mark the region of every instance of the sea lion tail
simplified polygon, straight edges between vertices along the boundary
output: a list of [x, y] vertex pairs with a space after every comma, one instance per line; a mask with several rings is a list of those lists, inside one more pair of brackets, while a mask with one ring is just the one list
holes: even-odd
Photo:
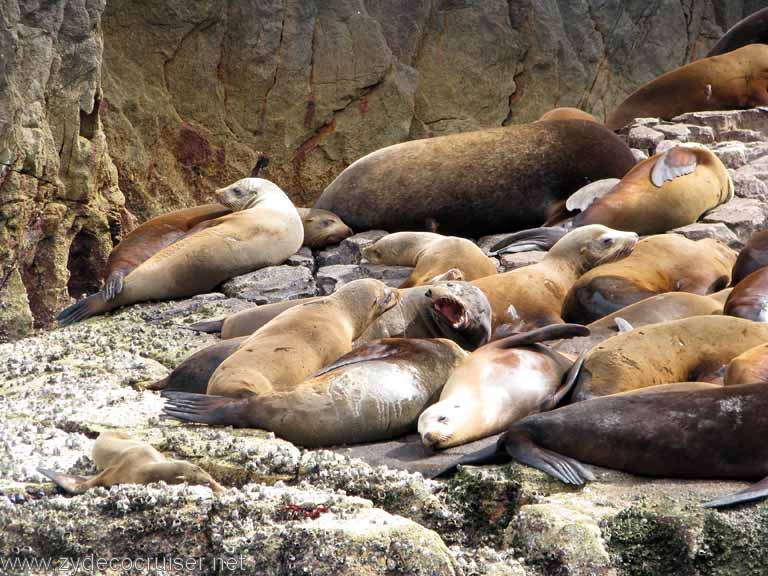
[[220, 333], [223, 327], [224, 319], [223, 319], [201, 321], [187, 326], [183, 326], [183, 328], [198, 332], [207, 333]]
[[113, 300], [116, 297], [122, 292], [123, 288], [124, 273], [115, 271], [111, 273], [105, 282], [102, 291], [103, 296], [105, 301]]
[[51, 480], [66, 492], [72, 494], [83, 494], [88, 488], [87, 483], [89, 479], [83, 476], [69, 475], [38, 466], [37, 471]]
[[56, 318], [61, 326], [67, 326], [113, 309], [106, 300], [100, 291], [87, 297], [64, 309]]
[[165, 419], [169, 418], [182, 421], [202, 423], [212, 425], [228, 425], [236, 427], [248, 427], [250, 423], [247, 417], [249, 399], [235, 399], [227, 397], [165, 390], [161, 394], [166, 401], [161, 418]]
[[594, 480], [594, 475], [583, 464], [576, 460], [538, 446], [533, 442], [528, 434], [520, 425], [526, 421], [524, 418], [500, 438], [499, 443], [504, 445], [507, 453], [515, 460], [540, 470], [564, 483], [579, 486], [583, 485], [588, 481]]
[[727, 495], [721, 497], [701, 504], [702, 508], [718, 508], [752, 501], [768, 497], [768, 477], [767, 477], [743, 490]]
[[[591, 331], [585, 326], [578, 324], [554, 324], [523, 333], [512, 334], [494, 341], [494, 345], [500, 348], [504, 349], [527, 346], [537, 343], [549, 340], [589, 336]], [[501, 333], [506, 334], [506, 331]]]
[[542, 227], [520, 231], [513, 233], [503, 238], [491, 247], [488, 256], [497, 256], [505, 254], [537, 250], [547, 251], [570, 230], [563, 227]]
[[498, 442], [473, 453], [460, 456], [456, 461], [437, 471], [427, 476], [430, 478], [448, 478], [453, 476], [458, 470], [458, 466], [469, 465], [500, 464], [509, 462], [509, 458], [503, 448]]

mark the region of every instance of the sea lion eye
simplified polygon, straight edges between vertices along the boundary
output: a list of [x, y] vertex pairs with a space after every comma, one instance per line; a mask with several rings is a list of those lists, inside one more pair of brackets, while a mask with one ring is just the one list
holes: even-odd
[[601, 240], [602, 244], [606, 246], [610, 245], [613, 241], [614, 240], [610, 237], [606, 237]]
[[438, 418], [438, 422], [443, 423], [447, 422], [448, 418], [445, 416], [441, 416]]
[[427, 298], [431, 298], [432, 296], [432, 290], [430, 289], [428, 289], [425, 294], [425, 295]]
[[327, 227], [332, 225], [333, 223], [333, 221], [331, 220], [324, 220], [322, 223], [323, 227]]

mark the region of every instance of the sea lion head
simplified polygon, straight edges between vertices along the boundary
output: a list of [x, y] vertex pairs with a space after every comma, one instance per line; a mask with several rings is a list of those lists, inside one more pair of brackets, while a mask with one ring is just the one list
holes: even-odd
[[464, 443], [464, 431], [470, 431], [476, 427], [472, 423], [472, 418], [476, 416], [473, 411], [466, 406], [461, 399], [449, 398], [432, 405], [421, 414], [418, 421], [418, 432], [425, 447], [432, 449], [440, 449]]
[[431, 287], [424, 295], [432, 300], [429, 312], [432, 319], [438, 327], [443, 336], [456, 342], [464, 348], [470, 350], [474, 350], [489, 341], [491, 334], [491, 326], [492, 310], [488, 299], [480, 289], [466, 282], [449, 281], [437, 284]]
[[224, 488], [204, 470], [200, 467], [189, 462], [179, 461], [173, 461], [166, 463], [162, 475], [162, 480], [169, 484], [175, 484], [186, 483], [190, 485], [198, 485], [208, 487], [215, 493], [221, 492]]
[[337, 244], [352, 235], [353, 231], [334, 213], [326, 210], [318, 209], [301, 209], [300, 212], [304, 228], [304, 245], [314, 249], [318, 249], [330, 245]]
[[639, 238], [636, 233], [615, 230], [599, 224], [592, 224], [576, 228], [565, 235], [553, 246], [549, 253], [551, 257], [558, 257], [572, 261], [576, 258], [582, 273], [599, 265], [619, 260], [629, 255], [634, 248]]
[[343, 286], [328, 298], [336, 298], [346, 301], [360, 310], [361, 320], [365, 320], [364, 324], [366, 325], [398, 304], [400, 300], [400, 295], [398, 290], [387, 285], [376, 279], [369, 278], [352, 281]]
[[274, 183], [266, 179], [249, 177], [241, 179], [226, 187], [216, 190], [215, 195], [217, 202], [229, 208], [234, 212], [252, 208], [267, 203], [289, 203], [293, 206], [286, 194]]

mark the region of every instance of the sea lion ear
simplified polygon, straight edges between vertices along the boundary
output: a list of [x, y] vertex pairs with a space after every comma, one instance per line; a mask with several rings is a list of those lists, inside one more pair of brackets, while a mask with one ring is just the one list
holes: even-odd
[[697, 166], [697, 158], [694, 152], [687, 148], [680, 146], [675, 146], [658, 157], [651, 172], [651, 182], [657, 187], [661, 187], [665, 182], [673, 180], [678, 177], [689, 174], [695, 171]]

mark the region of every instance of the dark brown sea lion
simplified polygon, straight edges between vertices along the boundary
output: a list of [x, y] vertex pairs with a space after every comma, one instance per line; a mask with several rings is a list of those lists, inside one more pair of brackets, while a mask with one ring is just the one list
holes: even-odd
[[[458, 463], [475, 464], [498, 460], [507, 456], [538, 469], [568, 484], [580, 485], [595, 478], [585, 463], [642, 475], [662, 477], [754, 480], [768, 475], [768, 444], [764, 441], [768, 430], [768, 397], [764, 383], [722, 387], [698, 383], [672, 384], [637, 393], [620, 394], [572, 404], [553, 411], [531, 415], [513, 424], [494, 447], [463, 459]], [[718, 507], [762, 498], [768, 495], [768, 478], [744, 490], [706, 503], [704, 507]]]
[[731, 284], [735, 286], [748, 275], [755, 271], [768, 265], [768, 231], [761, 231], [753, 234], [750, 238], [745, 247], [740, 251], [732, 270], [731, 279]]
[[726, 300], [723, 313], [727, 315], [752, 320], [758, 322], [768, 322], [768, 268], [761, 268], [748, 275], [735, 286]]
[[342, 172], [325, 190], [316, 203], [316, 207], [333, 211], [355, 230], [383, 229], [391, 231], [428, 229], [431, 223], [436, 223], [440, 233], [472, 237], [541, 225], [547, 218], [549, 209], [588, 182], [613, 177], [621, 178], [636, 162], [625, 143], [601, 125], [581, 120], [557, 120], [496, 128], [411, 141], [383, 148], [358, 160]]
[[768, 45], [752, 44], [728, 53], [695, 61], [665, 74], [646, 84], [627, 97], [623, 102], [610, 116], [605, 125], [612, 130], [618, 130], [638, 118], [652, 117], [669, 120], [683, 113], [710, 110], [744, 109], [768, 104]]
[[708, 57], [715, 56], [729, 52], [751, 44], [768, 44], [768, 8], [763, 8], [742, 19], [728, 30], [713, 47], [706, 56]]
[[292, 390], [266, 393], [239, 400], [217, 396], [208, 396], [175, 392], [163, 393], [167, 400], [163, 415], [180, 420], [213, 424], [266, 429], [289, 441], [304, 447], [313, 447], [376, 441], [400, 436], [414, 429], [420, 413], [435, 400], [448, 377], [467, 354], [453, 342], [443, 339], [385, 339], [372, 342], [356, 349]]
[[177, 484], [184, 483], [207, 486], [217, 493], [223, 489], [210, 475], [197, 465], [183, 461], [166, 459], [164, 455], [147, 443], [131, 439], [127, 434], [120, 432], [103, 432], [97, 439], [93, 447], [92, 458], [100, 473], [90, 478], [69, 475], [43, 468], [38, 468], [39, 472], [49, 478], [67, 492], [74, 494], [81, 494], [91, 488], [99, 486], [107, 488], [120, 484], [146, 484], [162, 481], [168, 484]]
[[599, 121], [592, 115], [580, 109], [572, 107], [558, 107], [544, 113], [538, 120], [537, 122], [559, 120], [581, 120], [594, 122], [599, 124]]
[[679, 291], [704, 295], [719, 291], [727, 286], [730, 280], [730, 272], [736, 257], [735, 252], [712, 238], [694, 241], [677, 234], [664, 234], [645, 238], [639, 241], [630, 255], [624, 259], [597, 267], [582, 275], [573, 285], [565, 299], [562, 309], [562, 316], [565, 321], [586, 325], [636, 302], [660, 293]]

